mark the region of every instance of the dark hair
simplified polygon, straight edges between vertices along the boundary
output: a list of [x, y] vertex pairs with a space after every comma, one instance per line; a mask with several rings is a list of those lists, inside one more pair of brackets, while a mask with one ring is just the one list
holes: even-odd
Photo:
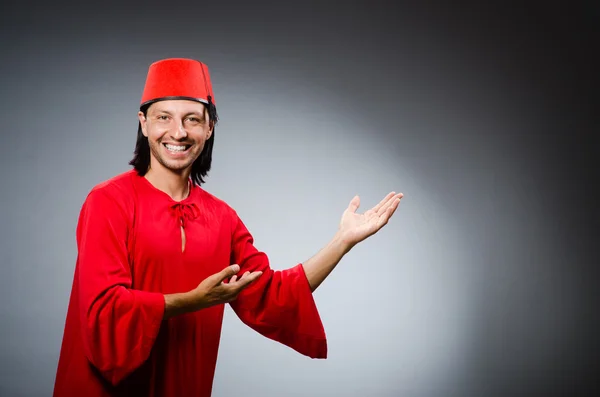
[[[200, 185], [205, 182], [204, 178], [210, 170], [212, 161], [212, 154], [214, 142], [215, 130], [214, 126], [218, 120], [218, 116], [216, 111], [216, 107], [212, 102], [211, 97], [207, 105], [209, 116], [209, 120], [214, 123], [211, 137], [207, 140], [201, 153], [192, 165], [191, 173], [191, 177], [193, 184]], [[140, 122], [138, 128], [137, 139], [133, 159], [129, 162], [134, 168], [140, 176], [144, 176], [148, 172], [150, 165], [150, 149], [147, 136], [146, 138], [143, 134]], [[146, 116], [148, 108], [152, 103], [141, 106], [140, 110]]]

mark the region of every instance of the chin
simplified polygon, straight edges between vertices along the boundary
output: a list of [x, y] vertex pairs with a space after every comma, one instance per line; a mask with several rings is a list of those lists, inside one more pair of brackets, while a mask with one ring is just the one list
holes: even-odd
[[190, 168], [193, 164], [193, 161], [179, 162], [167, 161], [165, 162], [161, 162], [162, 165], [169, 170], [175, 172], [181, 172], [185, 171]]

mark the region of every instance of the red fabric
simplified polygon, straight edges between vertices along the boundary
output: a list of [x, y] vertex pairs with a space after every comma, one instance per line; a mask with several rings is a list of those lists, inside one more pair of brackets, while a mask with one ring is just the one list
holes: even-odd
[[147, 76], [141, 100], [141, 105], [151, 100], [168, 97], [189, 97], [207, 102], [210, 95], [212, 103], [216, 104], [213, 93], [208, 67], [203, 63], [196, 60], [180, 58], [173, 58], [158, 61], [150, 65]]
[[[187, 200], [177, 203], [132, 170], [94, 188], [83, 205], [77, 229], [78, 255], [54, 390], [55, 397], [146, 396], [189, 396], [208, 397], [211, 393], [221, 331], [224, 304], [164, 320], [164, 294], [189, 291], [207, 277], [234, 263], [240, 264], [240, 272], [262, 270], [263, 274], [255, 284], [243, 292], [231, 306], [242, 321], [258, 332], [311, 358], [327, 358], [327, 347], [325, 333], [301, 263], [283, 272], [270, 269], [268, 257], [254, 247], [252, 237], [235, 212], [227, 204], [194, 185]], [[182, 253], [181, 224], [185, 227], [186, 247]]]

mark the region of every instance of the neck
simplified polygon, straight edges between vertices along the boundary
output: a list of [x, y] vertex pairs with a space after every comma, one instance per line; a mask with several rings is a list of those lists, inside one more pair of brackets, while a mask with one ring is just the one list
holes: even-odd
[[189, 195], [190, 185], [189, 179], [191, 168], [181, 172], [175, 172], [162, 167], [158, 168], [150, 168], [145, 177], [154, 187], [162, 191], [171, 197], [174, 201], [180, 201], [185, 199]]

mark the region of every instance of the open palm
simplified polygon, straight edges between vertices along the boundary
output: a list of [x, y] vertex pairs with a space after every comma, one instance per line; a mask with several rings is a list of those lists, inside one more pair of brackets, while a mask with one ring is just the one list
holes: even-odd
[[389, 220], [397, 208], [403, 195], [402, 193], [391, 192], [374, 207], [361, 214], [356, 212], [360, 204], [360, 199], [358, 195], [354, 197], [344, 212], [341, 219], [339, 230], [345, 241], [352, 245], [356, 244], [379, 231]]

